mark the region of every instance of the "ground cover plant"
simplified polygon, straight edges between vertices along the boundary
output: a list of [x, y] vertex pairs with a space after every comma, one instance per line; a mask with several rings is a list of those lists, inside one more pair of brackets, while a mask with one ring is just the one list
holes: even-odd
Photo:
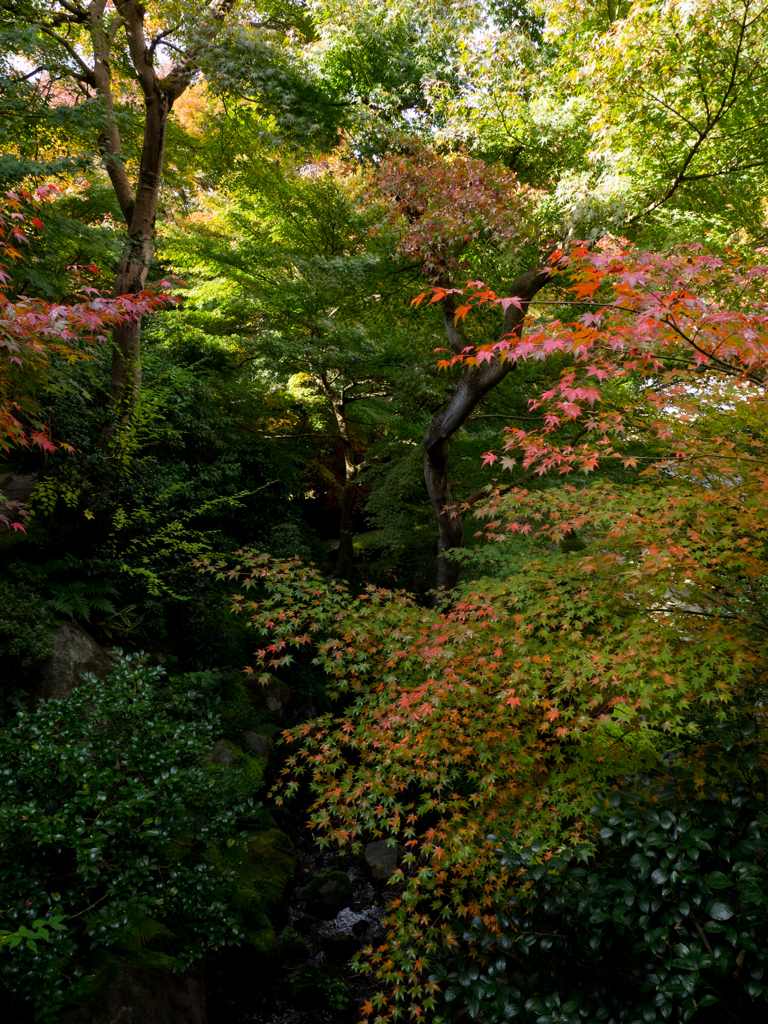
[[472, 952], [435, 972], [445, 986], [448, 1018], [464, 1005], [472, 1018], [542, 1021], [689, 1019], [699, 1010], [709, 1007], [708, 1019], [730, 1021], [758, 1013], [765, 998], [766, 924], [766, 834], [764, 753], [754, 721], [735, 712], [726, 723], [709, 729], [679, 750], [666, 752], [645, 776], [626, 777], [592, 809], [599, 840], [594, 847], [543, 854], [541, 845], [507, 848], [501, 862], [516, 878], [516, 893], [488, 931], [480, 917], [463, 937]]

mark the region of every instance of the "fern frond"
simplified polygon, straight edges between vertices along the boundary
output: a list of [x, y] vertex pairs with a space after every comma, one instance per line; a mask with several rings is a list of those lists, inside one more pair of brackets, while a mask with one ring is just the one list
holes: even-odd
[[131, 921], [117, 932], [117, 943], [126, 950], [139, 950], [146, 946], [155, 938], [161, 935], [175, 937], [173, 933], [165, 924], [147, 917], [143, 917]]

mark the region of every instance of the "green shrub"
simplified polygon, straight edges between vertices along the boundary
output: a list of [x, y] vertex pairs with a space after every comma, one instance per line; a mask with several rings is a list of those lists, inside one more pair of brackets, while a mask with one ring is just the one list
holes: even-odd
[[649, 1024], [703, 1019], [722, 1022], [755, 1019], [768, 999], [768, 822], [765, 803], [767, 774], [753, 721], [716, 728], [685, 755], [665, 759], [652, 774], [627, 780], [593, 811], [600, 834], [594, 855], [585, 847], [542, 858], [541, 845], [506, 852], [502, 861], [517, 878], [519, 897], [497, 915], [497, 928], [489, 931], [481, 918], [475, 918], [475, 931], [463, 935], [469, 950], [433, 979], [443, 984], [449, 1020], [464, 1006], [472, 1019], [496, 1022], [508, 1018], [528, 1024], [603, 1022], [610, 1024]]
[[94, 984], [104, 983], [117, 960], [129, 960], [146, 966], [182, 968], [203, 958], [212, 950], [246, 941], [262, 950], [276, 943], [269, 915], [293, 872], [294, 856], [287, 838], [275, 830], [270, 815], [253, 800], [253, 786], [261, 777], [261, 762], [243, 753], [227, 767], [210, 763], [209, 755], [222, 730], [221, 678], [215, 672], [197, 673], [166, 681], [163, 671], [124, 656], [105, 683], [89, 677], [67, 701], [49, 700], [32, 713], [19, 713], [0, 736], [0, 930], [8, 933], [0, 954], [0, 999], [24, 1012], [35, 1006], [38, 1019], [51, 1019], [66, 1002], [85, 997]]
[[49, 618], [43, 599], [33, 584], [17, 573], [0, 579], [0, 664], [2, 668], [2, 684], [5, 697], [11, 689], [22, 685], [32, 669], [49, 655], [53, 640], [46, 626]]

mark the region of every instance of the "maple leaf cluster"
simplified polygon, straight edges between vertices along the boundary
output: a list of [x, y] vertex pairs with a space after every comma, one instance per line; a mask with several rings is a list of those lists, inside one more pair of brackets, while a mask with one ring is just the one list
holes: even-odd
[[[619, 460], [626, 467], [636, 467], [636, 457], [626, 453], [626, 443], [642, 437], [662, 444], [671, 463], [690, 465], [713, 451], [695, 428], [704, 407], [735, 403], [756, 410], [762, 405], [768, 362], [768, 302], [766, 298], [767, 266], [759, 264], [745, 265], [735, 257], [710, 255], [699, 247], [679, 248], [670, 255], [592, 252], [578, 244], [567, 255], [558, 250], [551, 259], [553, 281], [564, 285], [569, 298], [563, 303], [581, 313], [574, 321], [554, 320], [525, 332], [440, 360], [440, 369], [471, 368], [493, 360], [516, 362], [566, 356], [567, 364], [554, 384], [528, 401], [529, 410], [542, 416], [543, 426], [529, 430], [509, 426], [501, 451], [488, 451], [483, 462], [512, 469], [518, 464], [535, 474], [589, 472], [608, 460]], [[520, 300], [500, 296], [477, 280], [463, 289], [434, 288], [430, 302], [440, 302], [448, 293], [463, 295], [457, 318], [484, 304], [505, 306]], [[562, 428], [574, 424], [577, 443], [563, 443]], [[633, 389], [632, 400], [616, 389], [626, 383]], [[721, 438], [716, 451], [725, 458], [728, 442]]]
[[506, 246], [513, 242], [519, 244], [532, 237], [536, 191], [517, 180], [514, 173], [461, 152], [446, 158], [411, 141], [397, 153], [391, 153], [382, 162], [375, 179], [377, 190], [391, 201], [393, 217], [401, 228], [399, 251], [417, 264], [431, 281], [445, 286], [459, 268], [470, 246], [480, 241], [493, 242]]

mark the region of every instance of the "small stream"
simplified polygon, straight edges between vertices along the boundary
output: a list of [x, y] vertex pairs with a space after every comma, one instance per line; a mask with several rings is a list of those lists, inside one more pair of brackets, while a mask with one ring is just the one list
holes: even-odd
[[231, 1020], [237, 1024], [357, 1024], [360, 1006], [372, 997], [377, 987], [371, 975], [356, 974], [351, 965], [352, 956], [365, 946], [381, 944], [385, 934], [381, 921], [388, 903], [402, 893], [402, 885], [387, 885], [385, 879], [375, 880], [365, 859], [337, 851], [321, 850], [300, 816], [287, 818], [277, 823], [292, 838], [300, 860], [285, 910], [278, 957], [270, 967], [270, 977], [253, 978], [258, 995], [253, 1001], [255, 1008], [239, 1012]]

